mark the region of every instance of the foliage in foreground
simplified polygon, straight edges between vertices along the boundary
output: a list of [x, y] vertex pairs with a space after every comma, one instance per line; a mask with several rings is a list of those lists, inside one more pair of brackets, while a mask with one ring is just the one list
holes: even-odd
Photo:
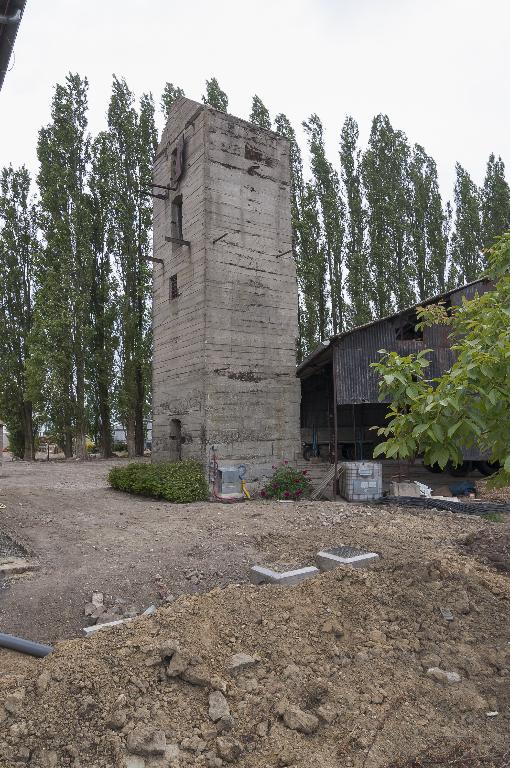
[[177, 462], [152, 464], [132, 463], [126, 466], [112, 468], [108, 475], [108, 482], [113, 488], [130, 493], [156, 498], [160, 498], [177, 503], [187, 503], [208, 500], [209, 493], [202, 465], [191, 458]]
[[477, 445], [483, 451], [487, 451], [491, 462], [499, 462], [503, 468], [492, 477], [490, 483], [498, 486], [510, 484], [510, 232], [502, 236], [488, 253], [489, 275], [496, 283], [493, 290], [449, 310], [439, 304], [419, 309], [421, 325], [443, 324], [451, 327], [457, 359], [449, 371], [436, 379], [426, 380], [430, 349], [403, 357], [394, 352], [383, 351], [382, 360], [374, 365], [380, 376], [380, 400], [391, 398], [387, 426], [377, 431], [388, 439], [375, 448], [374, 457], [383, 453], [388, 457], [408, 459], [423, 453], [425, 463], [432, 465], [437, 462], [443, 469], [449, 460], [455, 465], [462, 463], [462, 449]]
[[286, 462], [278, 468], [274, 467], [275, 471], [271, 478], [261, 491], [261, 497], [280, 500], [298, 500], [306, 496], [311, 490], [311, 485], [310, 481], [306, 475], [307, 471], [301, 471], [295, 468], [290, 467]]

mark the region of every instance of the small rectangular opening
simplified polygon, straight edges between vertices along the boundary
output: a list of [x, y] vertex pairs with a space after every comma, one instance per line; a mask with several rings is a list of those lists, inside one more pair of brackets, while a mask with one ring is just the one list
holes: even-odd
[[395, 329], [396, 339], [401, 341], [405, 340], [409, 341], [410, 340], [418, 341], [423, 340], [423, 329], [417, 329], [416, 326], [419, 323], [416, 311], [412, 311], [406, 315], [404, 314], [399, 317]]
[[172, 185], [177, 185], [183, 174], [185, 159], [185, 140], [183, 135], [181, 135], [177, 142], [177, 146], [172, 150], [170, 158], [170, 169]]
[[178, 290], [177, 278], [177, 274], [173, 274], [169, 279], [169, 296], [170, 300], [176, 299], [179, 295]]
[[171, 153], [170, 166], [170, 171], [171, 181], [174, 182], [176, 181], [177, 161], [177, 148], [174, 148]]
[[171, 210], [172, 232], [172, 237], [182, 241], [183, 237], [183, 212], [182, 195], [178, 195], [172, 202]]

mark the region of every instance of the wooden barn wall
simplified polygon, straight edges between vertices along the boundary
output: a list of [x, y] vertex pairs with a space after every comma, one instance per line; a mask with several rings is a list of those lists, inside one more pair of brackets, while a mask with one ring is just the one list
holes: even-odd
[[[396, 334], [407, 314], [411, 315], [414, 310], [358, 330], [337, 341], [334, 347], [334, 361], [337, 373], [337, 404], [378, 403], [378, 375], [370, 365], [380, 359], [379, 350], [384, 349], [406, 355], [426, 349], [432, 350], [428, 356], [431, 364], [427, 372], [430, 378], [437, 377], [450, 368], [455, 360], [455, 354], [450, 348], [447, 327], [437, 325], [424, 329], [423, 340], [397, 340]], [[491, 288], [490, 283], [486, 282], [452, 292], [449, 298], [451, 305], [461, 305], [463, 297], [471, 300], [477, 292], [481, 295]]]

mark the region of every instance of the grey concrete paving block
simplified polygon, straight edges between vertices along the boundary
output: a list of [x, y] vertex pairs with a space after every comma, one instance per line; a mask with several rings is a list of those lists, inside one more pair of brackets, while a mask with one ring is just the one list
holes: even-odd
[[343, 565], [347, 565], [358, 568], [364, 568], [376, 561], [380, 557], [377, 553], [365, 551], [346, 546], [340, 546], [340, 547], [319, 551], [316, 557], [316, 561], [319, 568], [323, 571], [330, 570]]
[[276, 571], [270, 568], [259, 566], [251, 566], [249, 575], [250, 581], [254, 584], [269, 584], [292, 585], [296, 584], [306, 579], [314, 576], [320, 573], [319, 569], [314, 566], [309, 566], [297, 569], [281, 572]]

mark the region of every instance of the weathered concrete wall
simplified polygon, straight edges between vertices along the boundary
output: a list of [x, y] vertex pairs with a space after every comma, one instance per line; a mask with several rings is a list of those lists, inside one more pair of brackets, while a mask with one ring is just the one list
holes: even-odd
[[[175, 418], [182, 422], [182, 455], [207, 459], [210, 446], [216, 446], [221, 460], [244, 461], [256, 475], [281, 458], [292, 458], [299, 449], [299, 382], [295, 376], [295, 352], [297, 332], [297, 285], [291, 245], [289, 142], [270, 132], [183, 98], [174, 103], [156, 158], [153, 182], [163, 185], [170, 183], [170, 155], [184, 130], [186, 145], [185, 171], [177, 191], [169, 193], [169, 200], [154, 200], [154, 255], [165, 263], [154, 265], [154, 346], [153, 459], [164, 460], [175, 456]], [[177, 195], [183, 195], [183, 238], [190, 241], [190, 247], [164, 241], [171, 233], [171, 200]], [[177, 273], [179, 297], [169, 299], [169, 278]]]

